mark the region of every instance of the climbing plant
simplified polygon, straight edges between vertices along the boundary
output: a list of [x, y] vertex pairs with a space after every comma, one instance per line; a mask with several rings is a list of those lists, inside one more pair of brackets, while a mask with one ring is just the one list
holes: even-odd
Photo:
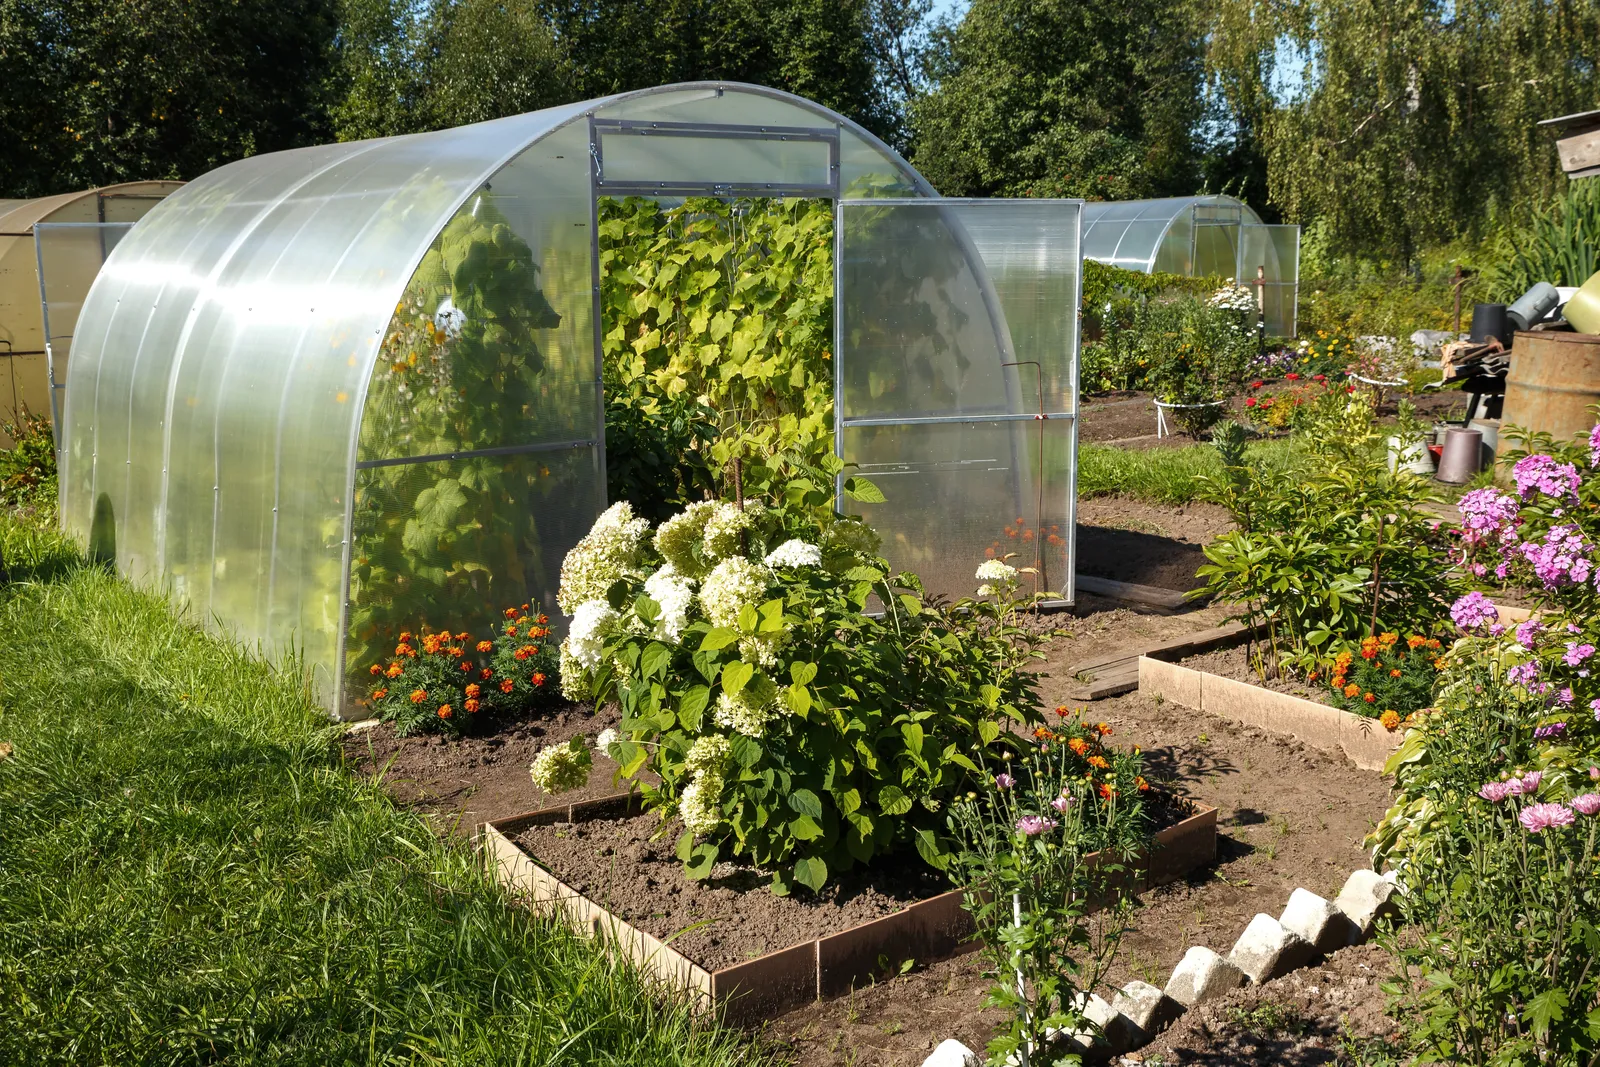
[[729, 470], [735, 457], [761, 458], [787, 451], [815, 452], [830, 447], [833, 427], [833, 225], [828, 201], [691, 198], [673, 208], [640, 198], [600, 201], [604, 382], [607, 404], [608, 489], [612, 500], [629, 500], [645, 517], [664, 518], [690, 501], [733, 488]]
[[530, 451], [388, 465], [383, 461], [519, 446], [535, 441], [579, 441], [594, 436], [592, 384], [585, 401], [582, 375], [555, 367], [540, 334], [560, 325], [561, 317], [544, 296], [533, 249], [515, 233], [487, 194], [474, 199], [447, 225], [423, 259], [394, 312], [371, 378], [357, 457], [372, 464], [357, 472], [346, 667], [359, 672], [388, 652], [401, 631], [428, 625], [475, 632], [487, 626], [494, 605], [539, 599], [554, 587], [561, 559], [546, 558], [542, 546], [569, 517], [582, 529], [592, 517], [594, 500], [582, 500], [576, 460], [583, 450]]

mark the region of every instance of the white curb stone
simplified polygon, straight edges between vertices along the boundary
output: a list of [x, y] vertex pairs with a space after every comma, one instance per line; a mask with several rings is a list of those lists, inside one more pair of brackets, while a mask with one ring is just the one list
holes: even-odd
[[1196, 946], [1190, 948], [1173, 972], [1165, 988], [1166, 995], [1186, 1007], [1190, 1008], [1226, 993], [1244, 984], [1246, 977], [1241, 970], [1209, 948]]
[[1108, 1027], [1108, 1037], [1113, 1047], [1117, 1047], [1123, 1031], [1127, 1032], [1125, 1048], [1137, 1048], [1147, 1043], [1179, 1017], [1184, 1011], [1183, 1005], [1166, 995], [1161, 989], [1143, 981], [1134, 980], [1126, 984], [1113, 998], [1111, 1007], [1116, 1016], [1112, 1023], [1120, 1032], [1114, 1037]]
[[1371, 869], [1361, 869], [1352, 873], [1334, 903], [1335, 907], [1346, 916], [1355, 928], [1350, 943], [1355, 944], [1369, 937], [1377, 920], [1394, 910], [1390, 900], [1394, 892], [1394, 883]]
[[1229, 953], [1228, 961], [1249, 977], [1253, 983], [1260, 984], [1287, 973], [1308, 963], [1316, 951], [1311, 943], [1288, 930], [1269, 914], [1257, 913]]
[[976, 1053], [960, 1042], [954, 1039], [947, 1039], [937, 1046], [934, 1050], [923, 1062], [922, 1067], [982, 1067], [982, 1062]]
[[1349, 919], [1329, 901], [1302, 888], [1295, 888], [1278, 922], [1286, 929], [1312, 944], [1318, 952], [1326, 954], [1350, 944], [1353, 931]]
[[[1086, 1029], [1065, 1035], [1084, 1055], [1093, 1058], [1103, 1058], [1129, 1050], [1132, 1046], [1126, 1043], [1131, 1034], [1131, 1027], [1125, 1023], [1119, 1027], [1117, 1014], [1103, 998], [1095, 994], [1079, 992], [1075, 999], [1075, 1007], [1082, 1012], [1086, 1020], [1100, 1028], [1101, 1034], [1095, 1034]], [[1112, 1034], [1123, 1039], [1120, 1043]]]

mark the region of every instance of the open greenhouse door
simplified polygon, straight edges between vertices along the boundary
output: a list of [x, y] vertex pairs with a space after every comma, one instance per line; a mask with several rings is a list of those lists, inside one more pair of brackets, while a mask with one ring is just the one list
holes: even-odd
[[1268, 336], [1291, 338], [1295, 336], [1297, 328], [1298, 266], [1300, 227], [1296, 225], [1245, 224], [1241, 225], [1235, 276], [1239, 284], [1251, 286], [1256, 293]]
[[1069, 604], [1074, 598], [1076, 433], [1081, 201], [1034, 200], [881, 199], [839, 201], [836, 222], [836, 444], [840, 457], [882, 490], [885, 502], [861, 505], [862, 514], [883, 535], [883, 552], [893, 566], [918, 573], [928, 592], [956, 598], [974, 593], [976, 569], [987, 559], [1008, 557], [1013, 566], [1034, 568], [1021, 585]]

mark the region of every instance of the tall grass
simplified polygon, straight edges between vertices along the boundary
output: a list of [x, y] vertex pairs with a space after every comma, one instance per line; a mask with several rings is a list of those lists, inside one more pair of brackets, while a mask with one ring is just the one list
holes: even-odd
[[682, 1003], [660, 998], [635, 974], [611, 965], [595, 946], [513, 904], [466, 850], [341, 766], [335, 731], [291, 675], [270, 669], [245, 651], [176, 620], [165, 603], [81, 562], [56, 534], [0, 516], [0, 542], [13, 580], [0, 590], [0, 738], [16, 748], [0, 761], [0, 1064], [479, 1064], [738, 1065], [769, 1061], [745, 1039], [692, 1017]]
[[[1214, 448], [1207, 444], [1143, 450], [1131, 450], [1110, 446], [1085, 443], [1080, 446], [1078, 460], [1078, 496], [1082, 498], [1111, 495], [1125, 496], [1153, 503], [1180, 505], [1199, 499], [1202, 488], [1197, 476], [1215, 476], [1221, 473], [1221, 462]], [[1272, 466], [1288, 466], [1298, 461], [1298, 450], [1291, 438], [1258, 441], [1250, 446], [1248, 454]]]

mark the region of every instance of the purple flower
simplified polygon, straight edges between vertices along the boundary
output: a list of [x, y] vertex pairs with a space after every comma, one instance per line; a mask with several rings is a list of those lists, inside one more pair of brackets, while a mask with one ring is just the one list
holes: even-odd
[[1478, 791], [1479, 796], [1492, 803], [1498, 803], [1504, 800], [1509, 796], [1516, 795], [1510, 788], [1511, 783], [1495, 781], [1483, 784]]
[[1558, 500], [1570, 498], [1576, 499], [1579, 477], [1576, 466], [1560, 463], [1549, 455], [1535, 454], [1526, 457], [1516, 463], [1512, 472], [1521, 498], [1526, 502], [1536, 492]]
[[1507, 672], [1507, 680], [1513, 684], [1525, 687], [1531, 687], [1538, 675], [1539, 669], [1537, 661], [1531, 661], [1510, 668]]
[[1458, 627], [1464, 630], [1472, 630], [1486, 623], [1495, 622], [1498, 618], [1498, 611], [1490, 600], [1480, 592], [1475, 591], [1467, 594], [1456, 601], [1451, 609], [1451, 617]]
[[1051, 801], [1050, 806], [1059, 813], [1065, 814], [1072, 807], [1075, 802], [1074, 798], [1067, 796], [1059, 796]]
[[1016, 824], [1016, 829], [1025, 835], [1034, 836], [1052, 830], [1058, 825], [1055, 820], [1036, 815], [1029, 815], [1019, 819]]
[[1462, 518], [1460, 537], [1463, 544], [1469, 546], [1480, 544], [1495, 538], [1503, 543], [1515, 539], [1519, 518], [1520, 503], [1516, 497], [1501, 493], [1491, 487], [1466, 493], [1457, 504]]
[[1581, 633], [1581, 628], [1575, 623], [1570, 622], [1566, 624], [1566, 628], [1569, 633], [1575, 635]]
[[1566, 585], [1585, 583], [1596, 570], [1589, 554], [1593, 548], [1576, 525], [1555, 525], [1547, 531], [1543, 541], [1524, 542], [1520, 547], [1521, 553], [1533, 567], [1536, 575], [1547, 590], [1556, 590]]
[[1576, 820], [1573, 811], [1560, 803], [1540, 803], [1529, 805], [1520, 812], [1518, 818], [1524, 829], [1530, 833], [1539, 833], [1546, 829], [1570, 826]]
[[1534, 732], [1534, 740], [1544, 740], [1559, 739], [1567, 729], [1567, 722], [1555, 722], [1536, 728]]
[[1015, 779], [1010, 775], [1006, 773], [1002, 773], [996, 776], [995, 783], [998, 788], [1004, 790], [1012, 788], [1015, 783]]
[[1594, 714], [1596, 721], [1600, 723], [1600, 698], [1592, 699], [1589, 705]]
[[1570, 666], [1577, 666], [1594, 653], [1596, 649], [1593, 644], [1572, 642], [1567, 642], [1566, 651], [1563, 657], [1563, 662]]
[[1589, 436], [1590, 462], [1592, 468], [1600, 468], [1600, 423], [1596, 423]]
[[1490, 626], [1489, 632], [1491, 637], [1497, 638], [1503, 636], [1506, 631], [1506, 627], [1498, 622]]
[[1562, 688], [1558, 691], [1553, 699], [1555, 704], [1564, 709], [1570, 708], [1574, 698], [1573, 690], [1570, 686]]
[[1569, 802], [1571, 807], [1577, 812], [1586, 816], [1592, 816], [1600, 812], [1600, 794], [1594, 793], [1587, 793], [1575, 797]]
[[1532, 650], [1535, 646], [1537, 639], [1544, 629], [1543, 623], [1538, 620], [1530, 618], [1517, 626], [1515, 630], [1515, 640], [1525, 649]]

